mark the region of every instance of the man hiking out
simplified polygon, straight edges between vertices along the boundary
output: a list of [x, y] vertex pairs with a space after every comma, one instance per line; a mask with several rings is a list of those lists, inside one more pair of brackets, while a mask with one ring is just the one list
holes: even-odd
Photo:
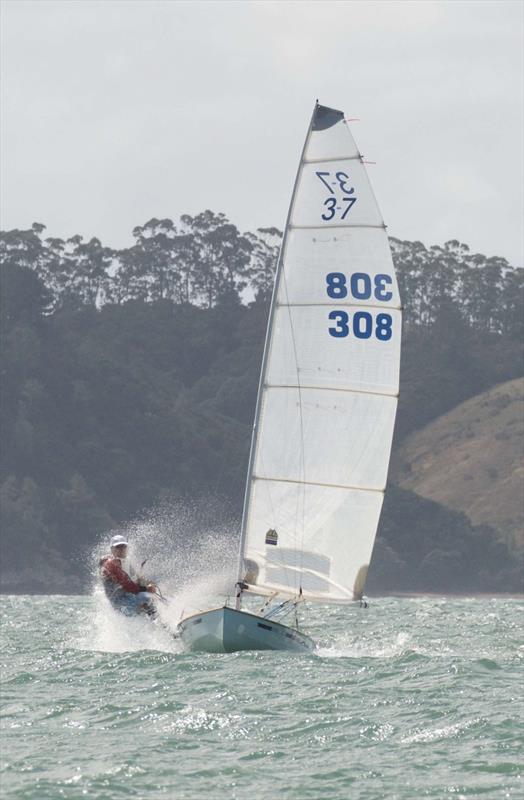
[[119, 534], [112, 537], [110, 543], [110, 554], [103, 556], [100, 560], [99, 565], [100, 575], [105, 593], [114, 608], [126, 614], [131, 615], [141, 613], [146, 613], [150, 616], [156, 616], [156, 610], [150, 596], [158, 591], [154, 583], [143, 584], [137, 576], [133, 567], [127, 560], [128, 543], [126, 537]]

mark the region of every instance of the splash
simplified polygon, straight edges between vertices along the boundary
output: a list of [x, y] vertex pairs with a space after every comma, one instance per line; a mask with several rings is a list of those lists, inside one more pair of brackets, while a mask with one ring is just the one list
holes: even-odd
[[397, 633], [388, 641], [383, 640], [379, 642], [367, 637], [360, 639], [357, 638], [349, 643], [339, 641], [334, 645], [326, 647], [319, 647], [316, 652], [317, 655], [326, 658], [369, 658], [384, 659], [395, 658], [404, 654], [410, 647], [410, 636], [406, 633]]
[[168, 624], [162, 622], [162, 616], [158, 621], [152, 622], [144, 617], [126, 617], [113, 609], [101, 589], [97, 586], [92, 593], [92, 607], [79, 635], [73, 643], [76, 649], [101, 652], [122, 653], [150, 650], [172, 653], [179, 653], [182, 649], [180, 643], [173, 635], [172, 631]]
[[112, 609], [95, 577], [92, 594], [93, 606], [93, 619], [89, 621], [89, 633], [84, 638], [84, 646], [96, 650], [119, 652], [153, 649], [176, 652], [181, 649], [179, 643], [174, 642], [172, 634], [181, 618], [222, 603], [227, 595], [232, 593], [236, 575], [236, 564], [238, 548], [238, 523], [214, 497], [193, 505], [180, 502], [166, 502], [126, 525], [107, 533], [92, 551], [93, 574], [98, 575], [97, 565], [101, 556], [108, 551], [108, 540], [117, 532], [125, 535], [129, 542], [128, 561], [133, 564], [141, 582], [154, 581], [159, 587], [164, 599], [158, 603], [159, 621], [155, 624], [144, 618], [127, 618]]

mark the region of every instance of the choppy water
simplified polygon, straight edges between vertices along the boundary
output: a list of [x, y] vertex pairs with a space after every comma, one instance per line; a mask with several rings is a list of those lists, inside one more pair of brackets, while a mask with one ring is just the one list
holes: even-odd
[[293, 800], [375, 800], [379, 798], [522, 798], [520, 777], [522, 750], [522, 602], [506, 599], [375, 599], [369, 608], [311, 608], [304, 628], [321, 642], [317, 654], [253, 653], [214, 655], [184, 653], [167, 634], [144, 621], [106, 616], [99, 597], [2, 597], [2, 798], [139, 798]]

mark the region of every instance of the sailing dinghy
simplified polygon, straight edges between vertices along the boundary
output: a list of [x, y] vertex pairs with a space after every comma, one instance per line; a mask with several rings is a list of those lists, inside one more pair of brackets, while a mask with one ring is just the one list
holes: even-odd
[[[315, 647], [312, 639], [281, 620], [303, 600], [341, 604], [362, 598], [385, 490], [398, 397], [401, 329], [401, 306], [386, 230], [360, 154], [341, 111], [316, 104], [307, 134], [295, 184], [276, 273], [255, 415], [242, 522], [236, 603], [185, 618], [178, 627], [183, 641], [189, 649], [219, 652], [266, 649], [307, 651]], [[267, 596], [273, 601], [256, 614], [241, 607], [245, 593]]]

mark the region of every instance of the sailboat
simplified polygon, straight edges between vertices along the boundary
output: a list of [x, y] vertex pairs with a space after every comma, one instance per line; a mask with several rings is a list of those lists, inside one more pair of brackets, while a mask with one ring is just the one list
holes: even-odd
[[[276, 272], [259, 385], [244, 501], [235, 603], [189, 616], [179, 623], [178, 630], [188, 649], [218, 652], [265, 649], [307, 651], [315, 647], [313, 640], [294, 625], [283, 624], [283, 615], [305, 601], [342, 604], [362, 599], [384, 495], [398, 400], [401, 329], [401, 304], [386, 230], [364, 164], [343, 112], [315, 103], [296, 178]], [[251, 593], [267, 598], [261, 611], [246, 610], [245, 597]]]

